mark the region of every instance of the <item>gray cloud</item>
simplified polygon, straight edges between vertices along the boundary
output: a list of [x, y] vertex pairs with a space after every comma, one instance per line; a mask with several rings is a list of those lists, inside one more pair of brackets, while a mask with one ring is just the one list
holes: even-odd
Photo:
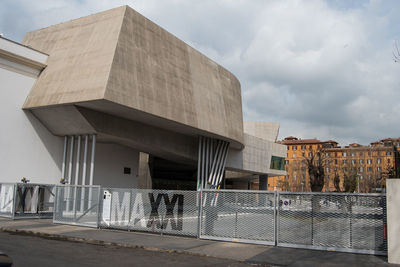
[[400, 36], [397, 26], [400, 22], [400, 4], [396, 1], [359, 1], [355, 4], [344, 0], [245, 1], [241, 0], [198, 1], [182, 0], [105, 1], [91, 0], [74, 1], [60, 0], [29, 1], [25, 0], [8, 0], [0, 2], [0, 32], [4, 32], [7, 37], [20, 41], [26, 32], [121, 5], [127, 4], [233, 72], [241, 80], [244, 116], [246, 120], [276, 121], [281, 123], [281, 138], [290, 135], [306, 138], [334, 139], [344, 144], [354, 142], [366, 144], [372, 141], [389, 136], [400, 137], [400, 125], [398, 127], [400, 90], [400, 65], [393, 62], [391, 58], [392, 41]]

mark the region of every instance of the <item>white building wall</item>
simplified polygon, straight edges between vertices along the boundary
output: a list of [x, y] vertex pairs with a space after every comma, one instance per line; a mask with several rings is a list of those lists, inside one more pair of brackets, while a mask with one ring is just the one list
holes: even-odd
[[[94, 184], [103, 186], [103, 187], [126, 188], [136, 188], [138, 184], [139, 153], [139, 151], [123, 146], [116, 144], [110, 144], [98, 143], [96, 146], [95, 169], [94, 174]], [[131, 168], [131, 174], [124, 174], [124, 167]]]
[[61, 177], [61, 168], [63, 145], [63, 139], [52, 135], [30, 112], [24, 111], [21, 108], [27, 96], [35, 81], [33, 76], [23, 72], [18, 72], [6, 69], [0, 65], [0, 81], [1, 81], [0, 94], [0, 182], [19, 182], [24, 176], [33, 183], [58, 183]]

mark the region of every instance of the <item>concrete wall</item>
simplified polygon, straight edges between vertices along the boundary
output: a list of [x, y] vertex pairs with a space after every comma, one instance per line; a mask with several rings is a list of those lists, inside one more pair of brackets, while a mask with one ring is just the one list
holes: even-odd
[[[30, 90], [36, 79], [33, 74], [33, 72], [27, 71], [27, 67], [14, 62], [5, 62], [4, 57], [1, 65], [0, 63], [0, 79], [1, 83], [0, 94], [0, 121], [1, 125], [0, 132], [0, 182], [18, 182], [24, 177], [35, 183], [58, 183], [61, 176], [61, 168], [63, 145], [63, 139], [52, 135], [29, 111], [24, 111], [21, 109], [26, 98]], [[9, 68], [4, 67], [6, 64]]]
[[388, 251], [388, 262], [395, 264], [400, 264], [400, 211], [399, 207], [400, 199], [400, 179], [389, 179], [386, 181], [387, 197], [387, 219]]
[[[240, 83], [233, 74], [129, 7], [124, 6], [28, 33], [25, 37], [23, 43], [49, 54], [48, 66], [36, 82], [25, 103], [24, 108], [31, 109], [70, 104], [78, 104], [95, 110], [177, 132], [193, 136], [204, 135], [230, 141], [232, 146], [240, 149], [243, 145], [243, 125]], [[65, 127], [66, 132], [70, 129]]]
[[[137, 187], [138, 183], [139, 157], [139, 151], [123, 146], [116, 144], [106, 144], [98, 143], [96, 146], [96, 155], [94, 177], [94, 184], [106, 187], [123, 188], [132, 188]], [[131, 174], [124, 174], [124, 167], [131, 168]]]

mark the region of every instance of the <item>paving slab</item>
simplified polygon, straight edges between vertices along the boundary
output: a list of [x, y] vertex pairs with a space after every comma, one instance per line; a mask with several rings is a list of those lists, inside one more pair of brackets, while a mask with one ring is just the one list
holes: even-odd
[[173, 252], [235, 260], [265, 266], [376, 266], [400, 266], [387, 263], [387, 257], [379, 256], [315, 250], [289, 248], [261, 245], [218, 241], [179, 236], [164, 235], [142, 232], [138, 232], [107, 229], [100, 229], [69, 225], [53, 224], [51, 219], [12, 220], [8, 219], [0, 218], [0, 231], [9, 232], [20, 234], [31, 235], [47, 238], [101, 245], [109, 245], [125, 247], [140, 248], [148, 250]]

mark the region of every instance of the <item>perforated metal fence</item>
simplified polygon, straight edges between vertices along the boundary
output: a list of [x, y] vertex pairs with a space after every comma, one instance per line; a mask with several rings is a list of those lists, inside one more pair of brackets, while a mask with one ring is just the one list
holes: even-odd
[[14, 202], [15, 198], [14, 197], [16, 193], [16, 186], [15, 184], [7, 183], [4, 183], [0, 184], [0, 216], [3, 217], [13, 218], [14, 216], [15, 205]]
[[194, 236], [198, 236], [198, 215], [199, 211], [196, 191], [177, 191], [134, 189], [126, 189], [102, 188], [103, 199], [100, 211], [100, 227], [142, 231], [180, 235]]
[[99, 206], [101, 194], [100, 186], [83, 186], [65, 185], [65, 186], [56, 186], [56, 196], [53, 221], [57, 223], [94, 227], [98, 227]]
[[385, 208], [385, 196], [380, 194], [354, 194], [332, 193], [278, 193], [277, 245], [281, 246], [343, 251], [386, 255], [387, 251], [385, 232], [385, 219], [386, 215]]
[[201, 222], [201, 230], [200, 237], [204, 238], [231, 241], [236, 241], [252, 243], [271, 244], [275, 244], [275, 202], [276, 196], [274, 192], [252, 191], [222, 190], [223, 191], [204, 190], [202, 197]]
[[55, 196], [55, 185], [47, 184], [35, 184], [19, 183], [15, 185], [16, 189], [15, 193], [15, 211], [14, 218], [30, 218], [28, 217], [53, 218], [53, 212]]

